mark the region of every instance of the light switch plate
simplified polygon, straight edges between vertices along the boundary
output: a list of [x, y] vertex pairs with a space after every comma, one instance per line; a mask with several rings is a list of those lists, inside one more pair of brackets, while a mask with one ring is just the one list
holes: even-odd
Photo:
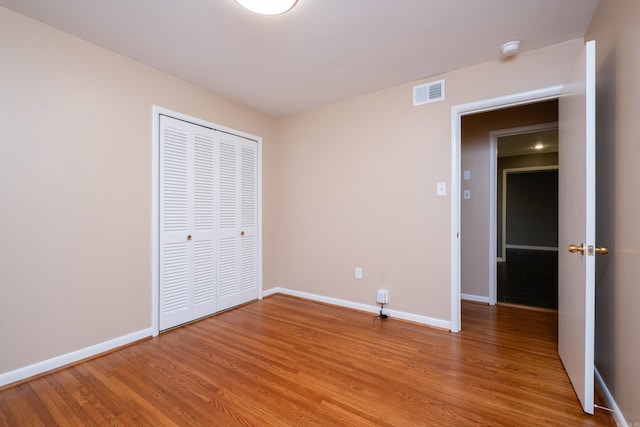
[[447, 192], [446, 187], [446, 183], [444, 182], [439, 182], [441, 183], [437, 183], [437, 195], [440, 196], [446, 196]]
[[463, 175], [463, 180], [468, 180], [472, 179], [470, 177], [470, 170], [464, 170]]
[[471, 191], [469, 190], [464, 190], [463, 195], [464, 199], [467, 200], [471, 199]]

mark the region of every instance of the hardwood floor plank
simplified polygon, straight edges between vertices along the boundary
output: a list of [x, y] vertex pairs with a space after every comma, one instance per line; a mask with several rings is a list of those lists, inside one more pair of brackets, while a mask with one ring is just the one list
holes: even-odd
[[[25, 425], [37, 427], [38, 426], [45, 426], [44, 421], [39, 417], [38, 412], [42, 412], [41, 409], [36, 409], [34, 404], [36, 403], [33, 398], [33, 390], [29, 384], [21, 384], [11, 389], [7, 390], [7, 400], [12, 403], [7, 409], [7, 411], [2, 410], [3, 417], [8, 419], [17, 426]], [[0, 402], [5, 403], [4, 399]]]
[[62, 425], [66, 426], [107, 425], [180, 426], [184, 425], [331, 426], [511, 426], [515, 425], [600, 426], [615, 425], [609, 415], [598, 411], [595, 416], [584, 415], [557, 355], [557, 315], [553, 312], [540, 312], [509, 307], [463, 303], [463, 330], [458, 334], [392, 319], [373, 321], [373, 315], [286, 296], [276, 295], [176, 329], [140, 343], [0, 391], [0, 426]]

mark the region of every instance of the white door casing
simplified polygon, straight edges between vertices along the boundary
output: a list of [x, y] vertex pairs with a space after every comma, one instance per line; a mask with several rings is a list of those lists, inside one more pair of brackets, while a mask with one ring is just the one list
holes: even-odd
[[572, 244], [595, 248], [595, 41], [587, 43], [559, 99], [559, 157], [561, 165], [559, 173], [559, 274], [558, 305], [558, 351], [562, 362], [585, 412], [593, 415], [594, 404], [595, 256], [595, 252], [569, 253], [567, 247]]
[[462, 116], [538, 102], [557, 98], [562, 86], [554, 86], [527, 92], [519, 93], [497, 98], [483, 100], [460, 105], [452, 106], [451, 111], [451, 227], [450, 257], [451, 261], [450, 271], [451, 275], [451, 287], [450, 292], [451, 312], [450, 329], [453, 333], [461, 330], [460, 275], [460, 200], [461, 194], [460, 175], [461, 167], [460, 163], [461, 143], [461, 122]]

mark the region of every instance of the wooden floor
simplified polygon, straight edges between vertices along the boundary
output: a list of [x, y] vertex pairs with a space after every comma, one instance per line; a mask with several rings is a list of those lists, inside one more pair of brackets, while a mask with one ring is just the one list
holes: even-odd
[[392, 319], [374, 321], [372, 315], [284, 296], [276, 295], [178, 329], [93, 360], [0, 391], [0, 425], [19, 426], [161, 425], [352, 426], [466, 426], [615, 425], [602, 411], [592, 416], [584, 415], [556, 354], [556, 313], [509, 307], [463, 303], [463, 332], [457, 334]]

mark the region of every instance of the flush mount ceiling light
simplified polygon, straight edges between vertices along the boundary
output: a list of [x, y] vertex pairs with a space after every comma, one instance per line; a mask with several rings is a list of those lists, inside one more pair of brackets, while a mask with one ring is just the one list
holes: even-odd
[[545, 147], [543, 143], [538, 142], [537, 144], [532, 147], [537, 150], [541, 150]]
[[513, 40], [503, 44], [501, 47], [502, 54], [506, 57], [515, 55], [518, 51], [522, 43], [520, 40]]
[[248, 10], [263, 15], [276, 15], [284, 13], [291, 9], [297, 2], [297, 0], [236, 0], [236, 2]]

